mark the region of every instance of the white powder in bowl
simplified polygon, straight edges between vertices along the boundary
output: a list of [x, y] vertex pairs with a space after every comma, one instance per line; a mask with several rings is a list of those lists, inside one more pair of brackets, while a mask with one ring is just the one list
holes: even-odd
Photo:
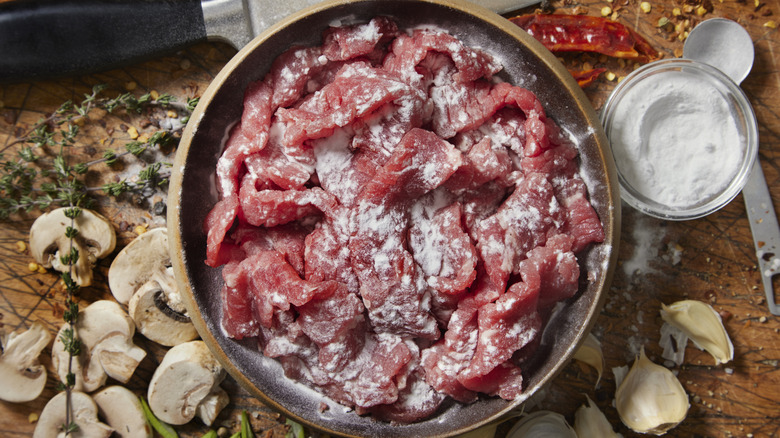
[[670, 71], [647, 76], [627, 90], [613, 110], [615, 115], [609, 134], [615, 160], [620, 173], [628, 185], [645, 198], [673, 209], [687, 208], [707, 202], [725, 190], [738, 173], [743, 162], [745, 140], [738, 129], [739, 123], [732, 111], [729, 99], [715, 84], [683, 71]]

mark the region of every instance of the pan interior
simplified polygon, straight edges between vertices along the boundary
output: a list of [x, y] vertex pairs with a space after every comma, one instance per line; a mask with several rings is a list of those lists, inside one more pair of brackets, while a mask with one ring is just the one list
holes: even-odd
[[[502, 18], [465, 2], [395, 1], [337, 1], [313, 7], [270, 29], [243, 50], [227, 65], [205, 93], [180, 146], [171, 187], [172, 212], [169, 221], [173, 238], [172, 249], [181, 290], [197, 328], [214, 353], [240, 383], [265, 402], [302, 422], [334, 434], [353, 436], [451, 436], [499, 419], [521, 404], [561, 369], [590, 327], [601, 303], [602, 295], [614, 264], [612, 247], [617, 230], [613, 170], [605, 138], [596, 117], [576, 83], [554, 57], [531, 38]], [[579, 147], [583, 177], [588, 184], [594, 206], [602, 219], [608, 239], [581, 256], [583, 268], [596, 280], [583, 285], [578, 295], [564, 306], [548, 324], [537, 359], [523, 370], [527, 388], [523, 398], [510, 402], [495, 398], [487, 398], [466, 406], [456, 403], [447, 404], [437, 416], [414, 424], [393, 425], [362, 417], [306, 387], [285, 378], [279, 362], [263, 357], [253, 340], [237, 341], [227, 337], [221, 327], [221, 270], [205, 266], [206, 236], [203, 229], [204, 218], [218, 199], [214, 181], [214, 169], [228, 130], [240, 119], [244, 90], [248, 84], [265, 76], [275, 58], [293, 45], [320, 45], [320, 33], [328, 26], [367, 21], [378, 15], [390, 16], [404, 29], [422, 25], [434, 25], [456, 36], [472, 47], [478, 47], [498, 57], [504, 66], [500, 79], [529, 89], [537, 94], [549, 116], [571, 135]], [[321, 409], [324, 401], [329, 408]]]

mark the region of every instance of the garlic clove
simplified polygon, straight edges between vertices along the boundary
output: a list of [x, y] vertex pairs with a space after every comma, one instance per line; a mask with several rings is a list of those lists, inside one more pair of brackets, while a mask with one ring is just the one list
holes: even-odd
[[615, 433], [611, 425], [605, 416], [593, 402], [590, 398], [586, 396], [587, 400], [587, 406], [583, 404], [575, 413], [574, 428], [579, 438], [617, 438], [620, 436]]
[[576, 433], [561, 414], [545, 410], [541, 410], [522, 416], [518, 421], [510, 430], [505, 437], [510, 438], [523, 438], [527, 437], [542, 438], [578, 438]]
[[[695, 300], [682, 300], [667, 306], [662, 304], [661, 316], [664, 321], [685, 333], [692, 342], [699, 348], [710, 353], [718, 364], [726, 363], [732, 360], [734, 355], [734, 347], [726, 331], [720, 316], [711, 306], [703, 302]], [[683, 344], [678, 348], [685, 348]]]
[[597, 338], [591, 333], [589, 333], [585, 340], [574, 355], [573, 358], [589, 365], [596, 369], [598, 373], [598, 377], [595, 386], [598, 386], [603, 372], [604, 360], [601, 345]]
[[623, 423], [636, 432], [662, 435], [680, 423], [685, 417], [690, 406], [688, 396], [676, 376], [668, 369], [649, 360], [642, 349], [639, 356], [618, 388], [615, 397], [617, 411]]

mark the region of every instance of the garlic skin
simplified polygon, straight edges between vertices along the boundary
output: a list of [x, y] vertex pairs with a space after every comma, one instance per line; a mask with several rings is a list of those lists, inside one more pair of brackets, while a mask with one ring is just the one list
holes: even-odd
[[599, 410], [598, 406], [594, 404], [590, 398], [586, 396], [587, 400], [587, 406], [583, 404], [575, 413], [574, 428], [579, 438], [617, 438], [622, 436], [614, 432], [611, 425], [604, 414]]
[[[734, 348], [720, 316], [711, 306], [703, 302], [695, 300], [682, 300], [667, 306], [662, 304], [661, 317], [667, 323], [683, 332], [696, 346], [712, 355], [717, 365], [726, 363], [734, 359]], [[685, 349], [684, 343], [677, 348]]]
[[617, 389], [615, 398], [617, 410], [622, 422], [628, 427], [637, 432], [662, 435], [680, 423], [685, 417], [690, 406], [688, 396], [676, 376], [668, 369], [649, 360], [642, 349], [639, 356], [635, 361], [628, 374]]
[[598, 373], [598, 377], [595, 386], [598, 386], [603, 373], [604, 361], [601, 344], [597, 338], [591, 333], [589, 333], [582, 345], [578, 349], [574, 355], [573, 358], [593, 367]]
[[506, 435], [506, 438], [578, 438], [578, 435], [561, 414], [555, 412], [544, 410], [540, 410], [527, 415], [522, 416]]

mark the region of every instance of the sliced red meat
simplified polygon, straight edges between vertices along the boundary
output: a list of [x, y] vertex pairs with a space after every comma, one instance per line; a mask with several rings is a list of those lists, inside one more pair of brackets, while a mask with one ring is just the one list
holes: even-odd
[[446, 395], [437, 391], [425, 381], [423, 372], [419, 368], [409, 376], [405, 386], [399, 392], [397, 401], [389, 405], [381, 405], [370, 408], [370, 412], [378, 419], [402, 424], [414, 422], [422, 418], [426, 418], [434, 414], [445, 400]]
[[301, 103], [298, 107], [289, 109], [280, 108], [276, 115], [287, 126], [284, 132], [283, 145], [287, 148], [299, 147], [306, 140], [330, 136], [336, 128], [347, 126], [355, 120], [373, 112], [385, 104], [405, 95], [419, 92], [387, 72], [364, 63], [352, 63], [344, 66], [333, 81]]
[[268, 141], [270, 122], [274, 108], [271, 102], [272, 88], [263, 81], [257, 81], [248, 86], [244, 96], [244, 110], [240, 123], [232, 131], [224, 150], [217, 163], [216, 172], [218, 187], [221, 196], [228, 196], [238, 192], [238, 179], [242, 163], [245, 158], [262, 150]]
[[432, 218], [425, 217], [423, 213], [413, 216], [413, 222], [409, 232], [409, 246], [414, 258], [426, 276], [426, 280], [429, 286], [437, 291], [451, 295], [458, 294], [468, 288], [476, 277], [477, 252], [468, 235], [463, 229], [461, 221], [461, 206], [457, 202], [447, 207], [439, 210], [434, 213]]
[[312, 283], [301, 278], [298, 273], [284, 258], [279, 252], [272, 250], [260, 251], [242, 261], [242, 268], [247, 270], [249, 279], [249, 290], [255, 303], [255, 311], [258, 315], [261, 324], [267, 328], [272, 323], [273, 309], [289, 310], [291, 305], [300, 306], [306, 303], [318, 294], [327, 293], [332, 293], [332, 290], [325, 287], [320, 283]]
[[317, 282], [332, 280], [345, 284], [349, 291], [355, 293], [359, 292], [359, 283], [352, 267], [348, 245], [350, 232], [346, 209], [339, 208], [332, 217], [326, 217], [305, 239], [304, 261], [305, 265], [305, 277], [308, 281]]
[[449, 321], [444, 337], [431, 346], [423, 350], [421, 364], [425, 372], [425, 380], [436, 390], [446, 394], [461, 402], [467, 403], [475, 401], [477, 394], [464, 386], [457, 378], [458, 374], [467, 367], [476, 349], [478, 331], [477, 312], [478, 308], [472, 294], [461, 301]]
[[461, 154], [452, 145], [431, 132], [422, 129], [414, 128], [405, 134], [389, 159], [377, 172], [372, 181], [366, 185], [360, 194], [360, 200], [378, 205], [388, 202], [392, 204], [397, 202], [397, 198], [415, 199], [433, 190], [442, 184], [455, 172], [462, 162]]
[[242, 185], [240, 196], [242, 211], [246, 221], [251, 225], [258, 226], [273, 227], [332, 210], [335, 206], [335, 200], [330, 194], [319, 188], [300, 190], [262, 190], [258, 191], [251, 185]]
[[453, 137], [456, 133], [473, 129], [484, 124], [498, 111], [507, 106], [515, 107], [521, 110], [525, 117], [523, 124], [525, 141], [522, 154], [529, 156], [537, 155], [550, 146], [548, 123], [546, 115], [541, 104], [534, 94], [528, 90], [505, 83], [491, 85], [487, 82], [480, 82], [473, 85], [453, 83], [437, 87], [431, 95], [434, 101], [433, 125], [435, 132], [445, 138]]
[[222, 308], [223, 312], [221, 321], [223, 327], [228, 335], [236, 339], [242, 339], [246, 337], [253, 337], [259, 335], [259, 326], [254, 317], [251, 297], [248, 293], [248, 280], [245, 270], [241, 269], [239, 261], [233, 261], [225, 265], [222, 272], [225, 283], [221, 290]]
[[531, 174], [520, 180], [514, 191], [499, 208], [495, 214], [485, 219], [478, 224], [474, 234], [478, 249], [485, 263], [485, 268], [492, 281], [500, 286], [506, 284], [510, 274], [516, 271], [518, 263], [525, 258], [528, 251], [545, 242], [548, 234], [562, 223], [561, 210], [551, 185], [544, 177], [538, 174]]
[[309, 181], [314, 169], [315, 156], [309, 148], [297, 148], [294, 154], [287, 153], [277, 143], [276, 139], [272, 139], [263, 150], [247, 157], [244, 161], [247, 171], [247, 177], [251, 177], [253, 184], [259, 188], [301, 189]]
[[207, 234], [207, 255], [205, 263], [209, 266], [216, 267], [227, 262], [227, 258], [226, 251], [222, 249], [225, 246], [224, 241], [228, 231], [233, 226], [239, 206], [239, 198], [237, 194], [231, 194], [218, 201], [206, 217], [204, 227]]
[[[467, 368], [463, 369], [457, 376], [459, 382], [469, 389], [480, 392], [495, 393], [502, 392], [502, 382], [497, 389], [484, 390], [485, 381], [501, 364], [510, 360], [514, 352], [529, 344], [538, 334], [541, 328], [541, 319], [537, 311], [537, 306], [540, 290], [524, 283], [516, 283], [504, 294], [495, 301], [481, 306], [478, 311], [478, 327], [479, 333], [475, 352]], [[512, 393], [511, 389], [506, 393]]]
[[364, 308], [360, 298], [348, 290], [344, 284], [332, 281], [320, 284], [322, 288], [329, 289], [305, 304], [297, 308], [300, 316], [298, 320], [304, 333], [318, 345], [320, 366], [331, 371], [345, 368], [350, 361], [355, 359], [365, 340], [365, 325]]
[[472, 390], [492, 396], [498, 396], [506, 400], [513, 400], [522, 394], [523, 390], [523, 380], [522, 371], [519, 366], [508, 361], [500, 364], [492, 370], [486, 375], [477, 377], [468, 381], [469, 386]]
[[293, 47], [277, 57], [272, 64], [271, 69], [265, 80], [273, 86], [273, 93], [272, 102], [273, 108], [288, 107], [292, 105], [305, 94], [308, 81], [325, 67], [328, 61], [320, 47]]
[[422, 79], [415, 69], [426, 57], [430, 51], [446, 54], [454, 63], [458, 71], [451, 78], [458, 82], [470, 82], [480, 78], [488, 78], [502, 69], [500, 63], [490, 55], [483, 51], [465, 46], [462, 41], [453, 36], [443, 32], [432, 30], [415, 30], [411, 36], [401, 35], [393, 41], [390, 54], [385, 61], [384, 67], [395, 72], [413, 82], [418, 82]]
[[539, 300], [538, 307], [544, 314], [548, 311], [558, 302], [572, 297], [578, 290], [578, 283], [580, 271], [578, 262], [572, 250], [573, 238], [567, 235], [557, 235], [549, 238], [544, 246], [539, 246], [528, 252], [528, 258], [520, 262], [518, 271], [526, 284], [530, 287], [539, 288]]
[[396, 23], [385, 17], [376, 17], [367, 23], [350, 26], [331, 27], [324, 32], [323, 38], [324, 42], [322, 52], [330, 61], [343, 61], [366, 55], [370, 59], [381, 59], [383, 44], [389, 43], [398, 33], [398, 29]]
[[296, 223], [283, 225], [269, 228], [263, 227], [259, 228], [246, 225], [240, 225], [233, 234], [234, 239], [246, 255], [253, 255], [262, 251], [275, 250], [280, 253], [291, 266], [302, 276], [304, 275], [304, 259], [305, 239], [311, 229]]

